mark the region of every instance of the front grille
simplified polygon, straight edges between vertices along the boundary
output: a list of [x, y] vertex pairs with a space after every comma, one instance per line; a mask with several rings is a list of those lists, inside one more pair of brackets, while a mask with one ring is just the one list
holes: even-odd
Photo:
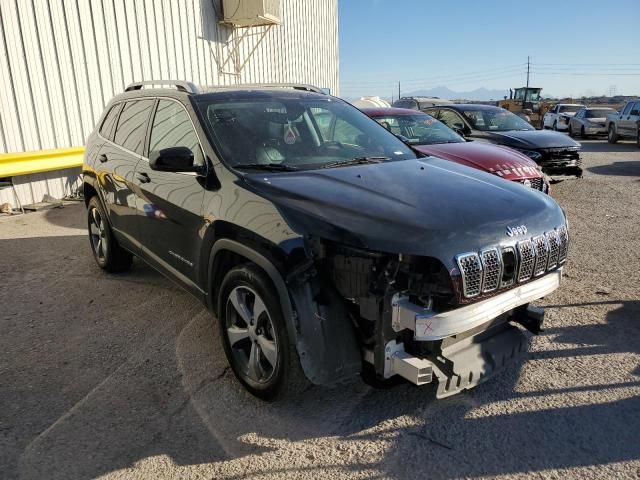
[[547, 240], [544, 235], [541, 235], [533, 238], [533, 240], [536, 250], [536, 259], [534, 271], [534, 276], [539, 276], [545, 273], [549, 256], [549, 246]]
[[543, 179], [541, 178], [530, 179], [531, 184], [531, 188], [541, 191], [543, 186]]
[[578, 166], [582, 163], [579, 154], [580, 147], [557, 147], [555, 148], [549, 148], [541, 150], [543, 157], [539, 163], [544, 164], [550, 164], [559, 166], [568, 165]]
[[484, 278], [482, 292], [484, 293], [496, 290], [499, 286], [502, 275], [502, 262], [498, 250], [494, 248], [494, 249], [485, 250], [481, 254], [482, 263], [484, 272]]
[[483, 274], [483, 270], [479, 255], [475, 253], [470, 253], [466, 254], [460, 255], [457, 258], [457, 262], [462, 274], [464, 295], [467, 297], [471, 297], [479, 295], [482, 289]]
[[559, 246], [559, 240], [557, 232], [554, 229], [546, 234], [548, 242], [549, 248], [549, 255], [547, 269], [555, 268], [558, 264]]
[[462, 294], [467, 298], [475, 297], [483, 294], [510, 287], [516, 283], [521, 283], [542, 275], [562, 265], [566, 262], [569, 244], [568, 228], [563, 225], [558, 228], [532, 238], [519, 241], [514, 246], [510, 245], [486, 249], [479, 253], [471, 252], [456, 256], [456, 261], [462, 277]]
[[518, 270], [517, 281], [520, 282], [530, 279], [533, 272], [535, 260], [536, 259], [535, 250], [531, 240], [519, 241], [517, 245], [519, 268]]
[[558, 264], [562, 265], [566, 260], [568, 252], [568, 245], [569, 241], [568, 232], [567, 228], [564, 226], [558, 227], [559, 245]]

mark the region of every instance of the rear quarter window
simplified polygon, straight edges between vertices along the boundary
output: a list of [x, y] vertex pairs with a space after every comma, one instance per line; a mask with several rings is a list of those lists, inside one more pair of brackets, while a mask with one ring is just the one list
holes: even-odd
[[116, 104], [110, 108], [99, 130], [100, 134], [105, 138], [112, 140], [113, 129], [117, 119], [118, 114], [121, 104]]

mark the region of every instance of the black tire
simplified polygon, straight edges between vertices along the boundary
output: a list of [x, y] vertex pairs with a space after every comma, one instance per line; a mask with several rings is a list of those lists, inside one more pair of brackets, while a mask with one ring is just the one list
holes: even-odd
[[568, 129], [568, 135], [571, 137], [573, 137], [573, 130], [571, 124], [569, 124]]
[[102, 205], [97, 196], [93, 196], [88, 203], [87, 218], [88, 231], [91, 249], [95, 260], [99, 267], [107, 272], [114, 273], [128, 270], [132, 266], [133, 255], [118, 244], [113, 234]]
[[608, 143], [613, 144], [617, 143], [618, 139], [618, 136], [615, 130], [614, 124], [610, 124], [608, 130], [608, 138], [607, 136]]
[[637, 147], [640, 148], [640, 127], [638, 128], [637, 137]]
[[557, 131], [557, 120], [553, 122], [552, 130], [555, 131]]
[[587, 137], [587, 135], [586, 135], [584, 126], [582, 126], [581, 129], [580, 134], [581, 132], [581, 137], [582, 139], [586, 139]]
[[[260, 269], [252, 264], [245, 264], [234, 268], [227, 273], [220, 287], [218, 301], [218, 322], [220, 334], [226, 356], [237, 379], [252, 395], [267, 401], [293, 396], [311, 386], [303, 373], [295, 346], [289, 336], [276, 290], [267, 275]], [[254, 316], [256, 308], [261, 309], [257, 317]]]

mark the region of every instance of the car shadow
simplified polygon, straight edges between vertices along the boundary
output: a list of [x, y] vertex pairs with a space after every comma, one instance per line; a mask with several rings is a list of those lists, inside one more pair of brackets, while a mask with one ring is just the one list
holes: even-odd
[[631, 176], [640, 177], [640, 161], [623, 161], [621, 162], [614, 162], [609, 164], [594, 166], [587, 168], [589, 172], [600, 175], [627, 176]]
[[636, 143], [631, 141], [622, 141], [615, 144], [611, 144], [607, 142], [606, 138], [599, 140], [590, 139], [586, 141], [582, 139], [578, 139], [582, 146], [581, 150], [582, 152], [605, 153], [612, 153], [635, 152], [639, 150]]
[[[238, 479], [265, 473], [288, 475], [372, 471], [370, 478], [416, 478], [416, 472], [429, 472], [430, 479], [535, 472], [640, 459], [637, 433], [640, 429], [640, 399], [636, 397], [608, 402], [572, 403], [559, 401], [566, 395], [586, 392], [596, 397], [609, 389], [637, 387], [638, 382], [617, 383], [604, 378], [602, 384], [549, 386], [523, 391], [520, 385], [529, 363], [598, 354], [638, 353], [637, 345], [628, 338], [638, 338], [639, 301], [621, 301], [601, 325], [550, 327], [544, 334], [557, 349], [527, 353], [522, 360], [474, 390], [436, 402], [434, 385], [419, 388], [405, 383], [389, 390], [374, 390], [357, 380], [334, 389], [316, 387], [293, 398], [266, 404], [245, 393], [229, 370], [219, 342], [215, 319], [190, 296], [137, 260], [131, 273], [108, 276], [94, 266], [85, 236], [53, 236], [1, 241], [0, 272], [9, 284], [22, 286], [11, 293], [1, 292], [0, 348], [3, 371], [0, 417], [0, 462], [5, 478], [41, 478], [88, 479], [134, 467], [152, 459], [172, 464], [177, 477], [192, 474], [183, 468], [238, 462]], [[548, 309], [581, 308], [585, 305], [549, 305]], [[549, 398], [541, 410], [528, 402]], [[316, 458], [314, 452], [325, 450], [330, 453]], [[64, 215], [55, 220], [64, 225]]]

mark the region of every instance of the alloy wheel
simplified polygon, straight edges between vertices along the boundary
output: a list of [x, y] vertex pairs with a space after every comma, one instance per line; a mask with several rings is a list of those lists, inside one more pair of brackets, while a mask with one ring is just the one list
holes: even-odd
[[258, 294], [250, 288], [245, 286], [238, 286], [231, 291], [227, 299], [226, 308], [226, 332], [233, 357], [240, 372], [255, 382], [265, 383], [270, 380], [276, 370], [278, 355], [278, 347], [272, 320], [264, 302]]
[[89, 214], [89, 233], [92, 247], [96, 256], [100, 261], [104, 261], [106, 258], [106, 254], [108, 246], [107, 242], [108, 242], [105, 222], [97, 208], [93, 207]]

